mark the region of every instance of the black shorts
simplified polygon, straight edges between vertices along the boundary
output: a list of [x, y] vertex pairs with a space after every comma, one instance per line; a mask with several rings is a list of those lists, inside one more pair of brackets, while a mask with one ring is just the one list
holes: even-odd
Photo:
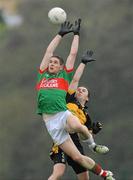
[[[54, 164], [61, 163], [65, 164], [68, 163], [68, 165], [72, 167], [72, 168], [76, 174], [79, 174], [87, 171], [87, 169], [83, 167], [75, 161], [73, 160], [68, 156], [67, 156], [60, 148], [58, 153], [52, 153], [51, 152], [50, 157], [54, 163]], [[81, 146], [77, 147], [78, 149], [81, 153], [82, 154], [84, 155], [83, 147]]]
[[57, 153], [53, 153], [51, 150], [50, 155], [51, 160], [55, 163], [53, 164], [61, 163], [66, 164], [67, 160], [67, 157], [65, 153], [59, 148], [59, 152]]

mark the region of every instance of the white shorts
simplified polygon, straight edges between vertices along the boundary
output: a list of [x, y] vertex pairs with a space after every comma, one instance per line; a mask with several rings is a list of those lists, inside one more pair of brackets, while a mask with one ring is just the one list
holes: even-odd
[[67, 118], [71, 113], [70, 111], [66, 110], [67, 111], [60, 112], [53, 115], [43, 114], [43, 119], [46, 125], [46, 127], [55, 144], [59, 145], [66, 141], [69, 137], [70, 137], [68, 132], [65, 129]]

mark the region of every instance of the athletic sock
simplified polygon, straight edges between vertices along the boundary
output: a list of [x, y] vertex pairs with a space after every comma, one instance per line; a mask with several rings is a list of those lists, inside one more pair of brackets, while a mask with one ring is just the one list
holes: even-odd
[[102, 170], [100, 174], [100, 176], [104, 178], [107, 177], [107, 171], [103, 170]]
[[95, 164], [93, 168], [91, 170], [94, 174], [98, 175], [104, 178], [107, 177], [107, 171], [103, 170], [101, 166], [99, 164]]
[[89, 148], [93, 150], [95, 148], [96, 144], [94, 141], [93, 137], [91, 135], [90, 138], [87, 139], [82, 141], [88, 144]]

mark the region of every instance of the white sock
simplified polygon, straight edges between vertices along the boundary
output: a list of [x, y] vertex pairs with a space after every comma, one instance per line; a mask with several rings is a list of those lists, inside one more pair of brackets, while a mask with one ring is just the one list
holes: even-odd
[[96, 146], [96, 142], [95, 144], [94, 140], [92, 136], [91, 137], [85, 140], [83, 140], [84, 143], [85, 141], [88, 145], [90, 149], [92, 149]]

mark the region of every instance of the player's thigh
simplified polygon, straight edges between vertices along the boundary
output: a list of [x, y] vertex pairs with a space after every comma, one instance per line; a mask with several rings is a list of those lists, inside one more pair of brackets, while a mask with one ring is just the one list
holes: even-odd
[[67, 118], [66, 126], [66, 130], [71, 133], [72, 132], [78, 132], [78, 131], [81, 127], [82, 126], [79, 119], [75, 116], [72, 114], [70, 114]]
[[60, 145], [60, 148], [69, 156], [74, 160], [77, 161], [83, 160], [81, 159], [83, 158], [82, 155], [77, 148], [73, 142], [70, 137], [65, 141], [65, 142]]

